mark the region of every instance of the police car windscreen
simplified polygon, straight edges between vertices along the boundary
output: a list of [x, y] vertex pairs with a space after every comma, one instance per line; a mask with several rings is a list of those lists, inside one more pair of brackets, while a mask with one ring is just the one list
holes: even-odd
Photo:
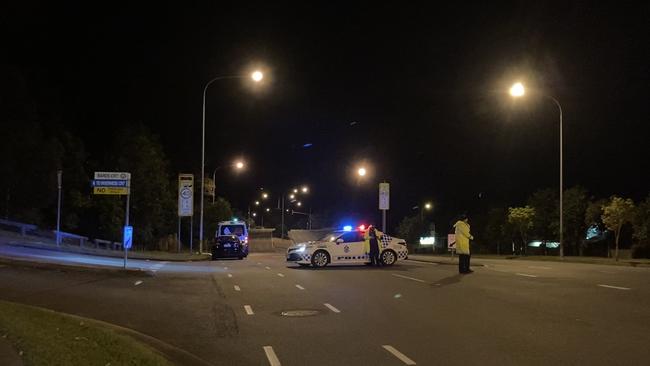
[[242, 225], [223, 225], [225, 226], [221, 226], [221, 230], [220, 235], [235, 235], [240, 236], [244, 234], [244, 229]]
[[320, 241], [333, 241], [342, 233], [333, 232], [331, 233], [329, 233], [320, 239]]

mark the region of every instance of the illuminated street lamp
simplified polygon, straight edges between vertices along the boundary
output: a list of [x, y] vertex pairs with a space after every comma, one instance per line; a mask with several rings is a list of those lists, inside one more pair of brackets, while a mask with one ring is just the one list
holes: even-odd
[[267, 193], [263, 193], [262, 196], [263, 199], [267, 199], [268, 198], [268, 194]]
[[[559, 226], [560, 236], [559, 243], [560, 257], [563, 258], [563, 186], [563, 113], [562, 108], [558, 100], [544, 93], [543, 96], [553, 101], [559, 110], [559, 145], [560, 160], [559, 169], [559, 207], [560, 213]], [[510, 95], [516, 98], [524, 96], [525, 92], [525, 89], [522, 83], [516, 82], [510, 89]]]
[[364, 177], [367, 173], [366, 169], [364, 168], [366, 167], [362, 167], [360, 168], [359, 168], [357, 172], [359, 176]]
[[254, 202], [256, 206], [259, 206], [260, 202], [258, 201], [256, 201]]
[[308, 193], [308, 188], [307, 186], [303, 186], [302, 189], [302, 193]]
[[[243, 75], [227, 75], [225, 76], [217, 76], [206, 83], [203, 89], [202, 119], [202, 146], [201, 169], [201, 186], [200, 209], [200, 227], [199, 231], [200, 247], [200, 252], [202, 252], [203, 242], [203, 233], [204, 200], [205, 182], [205, 126], [206, 104], [206, 95], [208, 87], [215, 81], [227, 79], [244, 79], [249, 76]], [[259, 82], [262, 80], [263, 76], [262, 72], [256, 69], [249, 77], [255, 82]], [[243, 163], [241, 167], [243, 168]]]

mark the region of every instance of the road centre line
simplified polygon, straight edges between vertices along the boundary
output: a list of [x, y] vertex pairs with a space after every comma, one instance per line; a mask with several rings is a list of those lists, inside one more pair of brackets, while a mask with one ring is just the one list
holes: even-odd
[[254, 313], [250, 305], [244, 305], [244, 308], [248, 316], [249, 315], [253, 315]]
[[272, 347], [270, 346], [263, 346], [263, 349], [268, 360], [270, 365], [273, 366], [281, 366], [281, 364], [279, 360]]
[[143, 283], [143, 281], [139, 280], [135, 282], [134, 285], [137, 286]]
[[297, 284], [294, 286], [301, 290], [305, 290], [305, 288], [298, 284]]
[[600, 284], [597, 285], [600, 287], [609, 288], [621, 290], [631, 290], [631, 288], [630, 288], [615, 286]]
[[515, 274], [519, 276], [529, 277], [533, 277], [535, 278], [539, 276], [528, 274], [521, 273], [517, 273]]
[[234, 285], [235, 292], [236, 291], [241, 291], [240, 287], [238, 285]]
[[281, 273], [276, 274], [280, 277], [285, 277], [285, 275]]
[[390, 345], [382, 345], [382, 347], [392, 354], [407, 365], [416, 365], [416, 362], [412, 360], [406, 356]]
[[228, 273], [227, 276], [230, 278], [234, 277], [231, 275], [233, 274]]
[[267, 266], [266, 265], [265, 269], [270, 270], [271, 268]]
[[332, 311], [336, 313], [340, 313], [341, 312], [340, 310], [333, 306], [328, 303], [324, 303], [325, 306]]
[[426, 283], [426, 281], [419, 279], [411, 277], [401, 275], [397, 274], [392, 274], [393, 276], [402, 278], [423, 283]]

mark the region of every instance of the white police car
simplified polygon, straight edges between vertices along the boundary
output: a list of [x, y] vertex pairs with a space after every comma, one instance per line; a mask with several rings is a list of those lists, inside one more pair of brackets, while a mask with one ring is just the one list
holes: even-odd
[[[364, 252], [364, 231], [357, 229], [358, 230], [340, 231], [336, 231], [329, 234], [319, 240], [296, 244], [288, 248], [287, 253], [287, 261], [297, 263], [302, 266], [306, 266], [311, 265], [317, 268], [325, 267], [329, 264], [362, 264], [370, 262], [369, 256]], [[404, 239], [393, 238], [385, 234], [379, 242], [380, 250], [380, 259], [384, 265], [392, 265], [399, 259], [406, 259], [409, 254]]]

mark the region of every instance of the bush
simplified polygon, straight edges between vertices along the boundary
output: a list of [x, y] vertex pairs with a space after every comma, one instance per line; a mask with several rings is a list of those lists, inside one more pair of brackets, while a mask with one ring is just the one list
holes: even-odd
[[645, 242], [647, 243], [638, 243], [633, 245], [631, 251], [632, 249], [632, 258], [638, 259], [639, 258], [649, 258], [650, 260], [650, 243]]

